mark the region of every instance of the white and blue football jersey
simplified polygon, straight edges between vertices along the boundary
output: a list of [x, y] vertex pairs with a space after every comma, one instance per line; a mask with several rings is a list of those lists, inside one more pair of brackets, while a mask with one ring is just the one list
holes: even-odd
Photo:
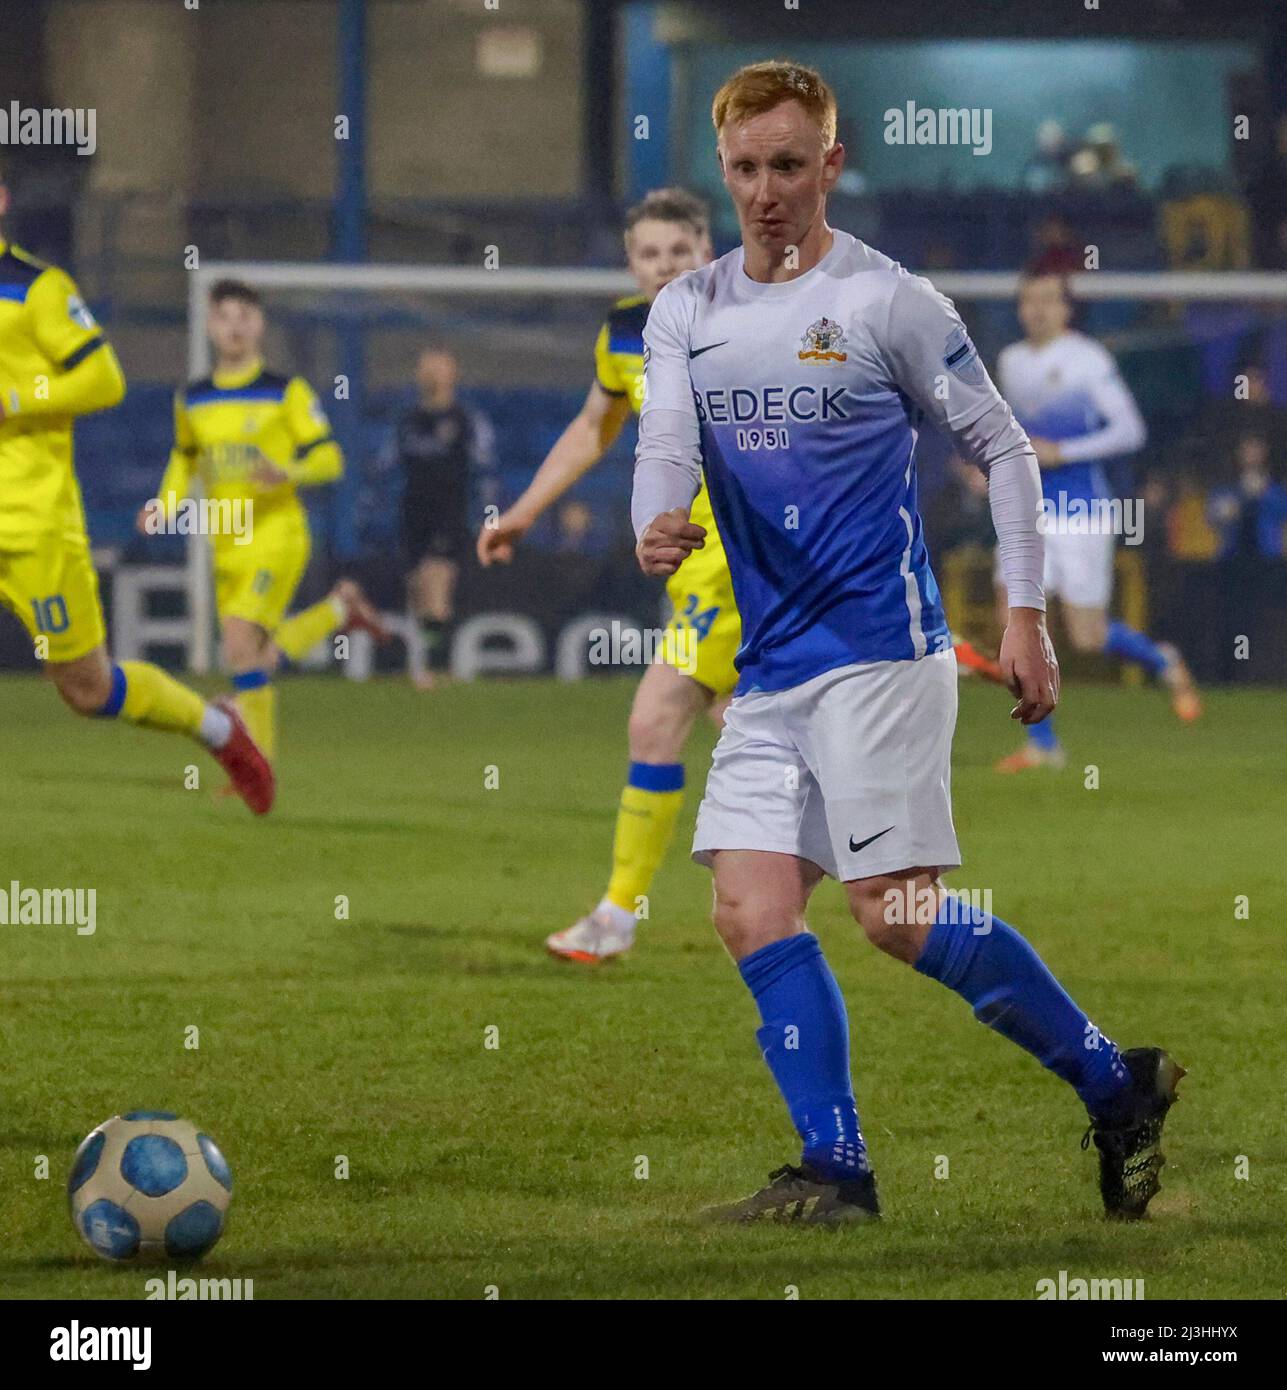
[[994, 409], [1021, 448], [1027, 443], [990, 380], [954, 308], [931, 285], [847, 233], [836, 231], [832, 249], [809, 271], [788, 283], [758, 283], [745, 274], [742, 248], [669, 284], [656, 299], [645, 327], [646, 381], [638, 454], [642, 461], [681, 411], [695, 417], [703, 467], [743, 623], [738, 692], [787, 689], [831, 669], [855, 663], [917, 659], [952, 643], [918, 515], [915, 455], [918, 427], [926, 417], [955, 435]]
[[1028, 434], [1059, 443], [1066, 463], [1042, 469], [1043, 494], [1048, 500], [1087, 501], [1111, 496], [1111, 489], [1099, 460], [1138, 450], [1146, 440], [1146, 427], [1130, 392], [1121, 378], [1112, 355], [1100, 344], [1080, 332], [1068, 330], [1039, 348], [1023, 340], [1005, 347], [997, 357], [999, 387]]

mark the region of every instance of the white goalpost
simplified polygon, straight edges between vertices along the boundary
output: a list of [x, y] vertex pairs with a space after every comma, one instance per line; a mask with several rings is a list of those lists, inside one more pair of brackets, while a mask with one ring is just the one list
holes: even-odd
[[[625, 271], [570, 268], [486, 268], [435, 266], [219, 261], [205, 263], [189, 275], [187, 369], [189, 380], [208, 375], [211, 363], [204, 325], [209, 288], [220, 278], [240, 279], [265, 292], [270, 320], [277, 295], [293, 301], [363, 295], [384, 301], [408, 298], [428, 303], [477, 304], [484, 313], [506, 314], [508, 304], [520, 306], [510, 322], [493, 325], [502, 344], [512, 336], [532, 356], [551, 359], [559, 353], [567, 354], [566, 385], [587, 385], [594, 334], [613, 298], [634, 292], [634, 282]], [[1073, 294], [1078, 300], [1232, 304], [1263, 311], [1287, 305], [1287, 272], [1090, 272], [1071, 276]], [[215, 660], [215, 618], [208, 542], [194, 535], [188, 541], [185, 583], [190, 624], [189, 665], [197, 673], [209, 673]], [[940, 291], [958, 302], [1013, 301], [1019, 279], [1017, 272], [943, 272], [928, 276]], [[561, 314], [572, 307], [581, 317], [574, 330], [521, 322], [522, 309], [544, 300]]]

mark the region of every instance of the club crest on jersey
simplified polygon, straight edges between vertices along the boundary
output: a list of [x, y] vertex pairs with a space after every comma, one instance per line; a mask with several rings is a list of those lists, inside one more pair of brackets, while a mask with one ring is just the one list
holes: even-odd
[[963, 325], [959, 325], [948, 335], [944, 352], [944, 365], [964, 381], [974, 385], [983, 384], [984, 372], [975, 347]]
[[818, 363], [844, 363], [848, 354], [841, 350], [846, 342], [845, 334], [840, 325], [824, 316], [809, 326], [801, 338], [801, 349], [798, 353], [799, 361]]

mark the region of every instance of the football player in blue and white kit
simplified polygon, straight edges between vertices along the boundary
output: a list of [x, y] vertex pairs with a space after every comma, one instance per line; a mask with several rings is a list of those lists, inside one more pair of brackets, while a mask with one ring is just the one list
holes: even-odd
[[[1066, 281], [1059, 275], [1032, 275], [1021, 279], [1017, 310], [1026, 337], [1000, 351], [997, 365], [1000, 390], [1028, 434], [1039, 465], [1046, 508], [1044, 582], [1046, 597], [1059, 597], [1068, 638], [1078, 652], [1097, 652], [1138, 665], [1168, 686], [1176, 715], [1187, 723], [1199, 717], [1202, 707], [1186, 665], [1174, 645], [1156, 642], [1108, 613], [1112, 590], [1115, 535], [1094, 510], [1113, 495], [1101, 462], [1140, 449], [1147, 435], [1144, 421], [1108, 350], [1069, 326], [1073, 310]], [[1026, 746], [998, 762], [998, 771], [1015, 772], [1041, 766], [1062, 767], [1065, 759], [1051, 719], [1029, 726]], [[1008, 603], [999, 562], [996, 577], [999, 614], [1004, 625]]]
[[1027, 725], [1047, 717], [1058, 700], [1058, 666], [1044, 627], [1038, 469], [1027, 439], [988, 377], [956, 311], [931, 285], [825, 221], [826, 199], [843, 166], [833, 94], [815, 71], [773, 61], [740, 70], [716, 94], [713, 116], [723, 177], [739, 218], [743, 245], [709, 266], [681, 275], [658, 294], [645, 327], [646, 377], [632, 506], [642, 569], [669, 576], [704, 540], [687, 513], [705, 475], [744, 627], [736, 686], [695, 826], [694, 857], [714, 870], [714, 923], [760, 1010], [759, 1043], [804, 1146], [799, 1164], [779, 1168], [760, 1192], [709, 1213], [717, 1220], [835, 1224], [877, 1215], [876, 1191], [851, 1084], [846, 1005], [804, 914], [811, 892], [825, 874], [843, 882], [853, 914], [873, 944], [964, 996], [978, 1017], [1072, 1085], [1087, 1108], [1101, 1159], [1101, 1194], [1110, 1216], [1139, 1217], [1158, 1188], [1161, 1128], [1183, 1070], [1159, 1047], [1122, 1052], [1089, 1021], [1017, 930], [946, 892], [938, 876], [961, 863], [950, 809], [950, 750], [956, 712], [956, 664], [917, 509], [915, 445], [923, 419], [948, 429], [961, 453], [989, 473], [991, 508], [1012, 606], [999, 660], [1018, 702], [1013, 715]]

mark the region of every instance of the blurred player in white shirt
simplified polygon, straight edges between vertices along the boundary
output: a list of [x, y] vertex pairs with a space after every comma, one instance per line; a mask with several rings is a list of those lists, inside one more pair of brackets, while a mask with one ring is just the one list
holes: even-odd
[[[1073, 309], [1064, 278], [1042, 273], [1021, 280], [1017, 310], [1026, 337], [1002, 350], [998, 358], [998, 386], [1029, 437], [1040, 467], [1046, 517], [1044, 579], [1045, 595], [1059, 597], [1067, 636], [1076, 650], [1103, 654], [1138, 665], [1169, 688], [1176, 716], [1188, 723], [1201, 715], [1201, 704], [1184, 661], [1173, 644], [1157, 643], [1110, 615], [1118, 509], [1101, 508], [1113, 495], [1102, 461], [1139, 450], [1147, 439], [1144, 421], [1108, 350], [1069, 326]], [[1051, 719], [1029, 727], [1025, 746], [999, 762], [998, 771], [1015, 772], [1043, 766], [1062, 767], [1065, 758]], [[998, 609], [1003, 621], [1009, 605], [997, 558]]]

